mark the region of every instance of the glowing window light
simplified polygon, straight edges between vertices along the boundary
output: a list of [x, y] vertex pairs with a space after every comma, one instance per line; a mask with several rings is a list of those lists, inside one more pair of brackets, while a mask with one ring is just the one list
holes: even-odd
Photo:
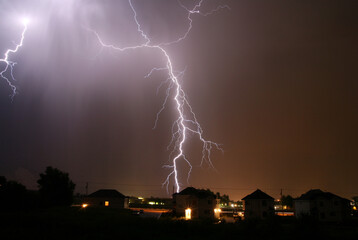
[[82, 203], [82, 208], [84, 208], [88, 207], [88, 204], [84, 203], [83, 205]]
[[104, 204], [106, 207], [109, 206], [109, 201], [105, 201], [105, 204]]
[[191, 211], [193, 211], [189, 208], [188, 207], [185, 211], [185, 216], [186, 220], [190, 220], [191, 218]]
[[149, 205], [155, 205], [155, 202], [148, 202]]

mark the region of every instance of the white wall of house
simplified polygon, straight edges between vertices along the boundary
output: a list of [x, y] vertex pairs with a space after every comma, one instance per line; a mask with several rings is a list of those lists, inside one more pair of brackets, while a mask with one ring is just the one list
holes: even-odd
[[304, 200], [295, 200], [294, 203], [295, 214], [297, 217], [301, 217], [305, 215], [309, 215], [310, 213], [310, 201]]
[[218, 208], [218, 203], [216, 199], [211, 197], [205, 198], [198, 198], [197, 196], [189, 195], [179, 195], [179, 194], [175, 196], [175, 207], [177, 215], [181, 216], [185, 216], [185, 210], [189, 208], [191, 209], [191, 214], [192, 218], [212, 218], [218, 215], [214, 212], [214, 208]]
[[[102, 207], [121, 208], [128, 208], [129, 206], [129, 199], [127, 198], [118, 198], [92, 197], [86, 197], [84, 203], [88, 204], [88, 206], [93, 207]], [[108, 206], [105, 205], [106, 202], [108, 202]]]
[[249, 199], [243, 201], [244, 205], [244, 215], [245, 219], [255, 219], [253, 218], [260, 219], [264, 219], [270, 216], [274, 216], [274, 200], [268, 199]]
[[313, 200], [295, 200], [295, 215], [299, 218], [305, 215], [309, 215], [314, 217], [323, 222], [328, 221], [326, 222], [332, 221], [332, 222], [336, 221], [336, 222], [344, 220], [347, 214], [346, 207], [341, 199], [337, 198], [328, 199], [324, 198], [318, 198]]

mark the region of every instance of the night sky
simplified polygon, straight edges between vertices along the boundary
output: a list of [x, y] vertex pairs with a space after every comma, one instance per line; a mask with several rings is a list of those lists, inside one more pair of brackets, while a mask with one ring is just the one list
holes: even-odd
[[[258, 188], [275, 197], [279, 196], [280, 190], [295, 197], [313, 188], [318, 188], [349, 198], [358, 194], [358, 149], [357, 145], [358, 127], [358, 0], [229, 0], [225, 1], [205, 0], [201, 9], [205, 13], [226, 3], [231, 9], [222, 9], [209, 16], [193, 15], [193, 27], [186, 39], [179, 43], [164, 47], [169, 53], [176, 71], [187, 69], [181, 83], [204, 131], [205, 138], [222, 144], [223, 152], [212, 150], [213, 169], [205, 164], [200, 168], [201, 147], [196, 136], [191, 134], [185, 147], [193, 168], [188, 184], [185, 179], [188, 167], [180, 163], [182, 187], [191, 186], [226, 193], [236, 201]], [[95, 29], [107, 43], [121, 46], [136, 45], [144, 42], [138, 31], [128, 1], [102, 0], [79, 1], [67, 0], [0, 0], [0, 57], [19, 40], [23, 27], [18, 19], [25, 16], [31, 19], [23, 46], [11, 59], [17, 62], [14, 72], [18, 93], [11, 102], [11, 89], [4, 80], [0, 79], [0, 174], [11, 180], [17, 180], [31, 189], [37, 189], [36, 181], [48, 165], [69, 173], [76, 186], [76, 192], [85, 193], [85, 184], [89, 182], [89, 193], [102, 188], [114, 188], [126, 195], [169, 197], [161, 185], [170, 171], [161, 167], [169, 162], [168, 145], [171, 139], [171, 128], [176, 116], [173, 100], [169, 100], [167, 107], [160, 116], [157, 128], [152, 130], [158, 112], [165, 98], [166, 87], [156, 89], [167, 77], [166, 72], [156, 72], [149, 78], [144, 78], [153, 67], [164, 67], [163, 57], [157, 52], [145, 49], [121, 53], [101, 47], [96, 37], [88, 28]], [[182, 35], [189, 26], [186, 10], [175, 0], [132, 0], [143, 30], [156, 43], [173, 41]], [[184, 6], [193, 7], [193, 1], [183, 1]], [[0, 62], [0, 71], [6, 66]], [[172, 181], [169, 189], [172, 193]]]

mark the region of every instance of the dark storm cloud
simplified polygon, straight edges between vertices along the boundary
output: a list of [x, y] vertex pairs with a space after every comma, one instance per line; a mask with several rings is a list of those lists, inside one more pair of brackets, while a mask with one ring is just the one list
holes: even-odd
[[[204, 168], [194, 167], [190, 185], [201, 187], [215, 187], [236, 199], [256, 188], [261, 188], [276, 196], [281, 188], [296, 196], [309, 188], [322, 188], [348, 197], [358, 193], [354, 183], [358, 180], [354, 170], [357, 166], [356, 138], [358, 130], [356, 65], [357, 66], [357, 1], [206, 1], [204, 7], [208, 9], [222, 3], [230, 5], [231, 10], [224, 10], [208, 17], [194, 16], [193, 28], [187, 40], [167, 48], [178, 71], [188, 67], [182, 83], [208, 139], [222, 143], [225, 153], [212, 153], [217, 172]], [[124, 46], [142, 43], [127, 1], [67, 1], [0, 1], [0, 54], [17, 41], [22, 29], [15, 19], [24, 14], [32, 18], [23, 49], [12, 57], [18, 62], [15, 71], [19, 93], [12, 103], [9, 97], [10, 90], [4, 81], [0, 81], [0, 175], [15, 178], [32, 188], [38, 173], [50, 165], [67, 171], [77, 184], [77, 191], [83, 192], [86, 181], [90, 182], [90, 191], [102, 187], [114, 187], [125, 194], [164, 195], [165, 191], [159, 187], [168, 172], [160, 167], [168, 161], [166, 147], [170, 140], [170, 131], [175, 112], [170, 107], [162, 113], [157, 130], [152, 130], [156, 114], [164, 100], [165, 88], [156, 95], [156, 87], [167, 77], [162, 73], [156, 73], [149, 80], [143, 77], [154, 67], [161, 67], [164, 63], [160, 54], [147, 50], [118, 53], [102, 49], [87, 26], [99, 32], [106, 42]], [[157, 43], [175, 39], [188, 27], [184, 9], [174, 1], [133, 1], [144, 30]], [[200, 163], [200, 149], [193, 136], [187, 147], [195, 167]]]

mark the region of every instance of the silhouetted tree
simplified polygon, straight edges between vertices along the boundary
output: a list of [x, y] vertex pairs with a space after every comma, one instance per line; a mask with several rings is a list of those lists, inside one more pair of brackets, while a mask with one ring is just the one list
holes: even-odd
[[0, 209], [23, 209], [26, 205], [26, 203], [27, 191], [25, 186], [17, 182], [13, 181], [7, 181], [5, 177], [1, 176], [0, 177]]
[[0, 176], [0, 187], [6, 183], [6, 178], [4, 176]]
[[281, 202], [282, 206], [287, 206], [288, 208], [292, 208], [293, 206], [293, 197], [289, 195], [283, 195], [281, 198]]
[[229, 205], [230, 202], [229, 195], [223, 194], [220, 199], [220, 203], [223, 204]]
[[222, 196], [219, 191], [218, 193], [217, 191], [216, 196], [217, 197], [215, 198], [220, 199], [220, 204], [224, 204], [228, 205], [229, 204], [231, 200], [229, 199], [229, 195], [223, 194]]
[[73, 195], [75, 184], [69, 179], [69, 175], [55, 168], [47, 167], [45, 173], [40, 173], [40, 178], [37, 182], [39, 185], [39, 189], [40, 195], [45, 206], [68, 206], [72, 204], [73, 200]]
[[216, 194], [216, 198], [218, 199], [222, 199], [221, 198], [220, 192], [217, 192]]

